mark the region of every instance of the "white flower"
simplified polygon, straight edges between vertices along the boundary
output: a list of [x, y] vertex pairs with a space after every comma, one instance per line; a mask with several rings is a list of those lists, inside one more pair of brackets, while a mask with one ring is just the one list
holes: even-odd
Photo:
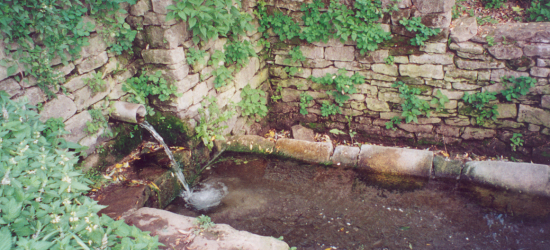
[[34, 200], [37, 202], [41, 202], [42, 198], [43, 197], [38, 197]]
[[34, 140], [33, 143], [36, 144], [38, 143], [38, 140]]
[[60, 220], [60, 216], [56, 215], [55, 214], [53, 221], [52, 219], [52, 223], [57, 224], [55, 223], [59, 223]]
[[71, 178], [70, 177], [66, 175], [66, 176], [61, 179], [63, 180], [61, 181], [66, 182], [70, 184], [71, 182]]
[[71, 191], [71, 186], [68, 186], [67, 191], [67, 193], [70, 193]]
[[19, 117], [20, 122], [23, 122], [23, 117]]
[[66, 206], [67, 206], [71, 204], [71, 201], [67, 198], [63, 200], [65, 201], [61, 202]]
[[4, 120], [8, 120], [9, 118], [9, 114], [5, 107], [3, 107], [2, 110]]
[[4, 176], [0, 184], [3, 185], [10, 185], [11, 183], [9, 176], [10, 170], [7, 170], [7, 171]]
[[90, 226], [87, 226], [86, 229], [87, 231], [92, 232], [93, 230], [94, 229]]
[[36, 170], [31, 170], [26, 172], [29, 174], [35, 174], [36, 172]]
[[90, 224], [91, 222], [90, 223], [90, 218], [88, 217], [86, 217], [84, 218], [86, 223]]
[[28, 151], [29, 146], [27, 144], [22, 150], [21, 148], [20, 154], [23, 154], [27, 149]]
[[63, 157], [63, 161], [67, 162], [68, 160], [69, 162], [69, 158], [65, 157]]
[[65, 165], [65, 162], [63, 161], [59, 161], [60, 166], [61, 165]]
[[18, 164], [17, 163], [13, 157], [9, 160], [10, 163], [16, 165], [14, 164]]

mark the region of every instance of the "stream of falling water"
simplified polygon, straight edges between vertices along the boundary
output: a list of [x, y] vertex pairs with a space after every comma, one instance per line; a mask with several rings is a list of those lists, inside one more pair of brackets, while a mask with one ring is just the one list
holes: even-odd
[[157, 133], [153, 126], [146, 121], [139, 124], [141, 127], [149, 131], [154, 138], [163, 146], [165, 152], [169, 158], [172, 168], [177, 178], [182, 185], [184, 189], [181, 195], [186, 202], [198, 210], [205, 210], [216, 206], [220, 204], [221, 200], [227, 193], [227, 188], [224, 184], [218, 185], [221, 188], [216, 188], [209, 184], [205, 185], [200, 191], [195, 191], [190, 188], [181, 169], [179, 164], [175, 161], [174, 157], [171, 151], [164, 141], [162, 137]]

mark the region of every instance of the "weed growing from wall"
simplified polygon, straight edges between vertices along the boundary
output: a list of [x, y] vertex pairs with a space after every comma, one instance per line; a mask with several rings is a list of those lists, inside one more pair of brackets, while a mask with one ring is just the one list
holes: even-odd
[[249, 57], [256, 57], [256, 54], [253, 48], [251, 43], [248, 41], [244, 41], [242, 42], [236, 42], [230, 43], [225, 45], [225, 57], [227, 60], [226, 62], [229, 64], [235, 64], [237, 70], [242, 68], [247, 65], [249, 61]]
[[140, 104], [146, 105], [149, 115], [154, 115], [154, 110], [149, 106], [149, 96], [156, 96], [161, 101], [166, 101], [173, 97], [179, 97], [183, 95], [177, 92], [177, 87], [173, 85], [169, 85], [167, 81], [161, 76], [163, 72], [158, 71], [154, 74], [148, 74], [144, 70], [139, 77], [135, 77], [129, 78], [126, 82], [122, 87], [122, 90], [129, 93], [129, 97], [127, 101]]
[[242, 90], [241, 94], [242, 100], [238, 104], [241, 108], [243, 116], [254, 116], [256, 121], [259, 122], [262, 118], [266, 116], [268, 111], [267, 104], [266, 93], [259, 89], [254, 89], [250, 88], [250, 85], [246, 85]]
[[199, 115], [199, 124], [195, 128], [196, 135], [195, 136], [196, 139], [201, 139], [205, 146], [207, 146], [210, 150], [213, 148], [215, 139], [224, 140], [223, 130], [229, 126], [222, 124], [231, 118], [234, 114], [233, 107], [228, 107], [223, 113], [216, 102], [216, 98], [212, 97], [207, 97], [201, 104], [201, 108], [198, 109]]
[[530, 88], [534, 87], [537, 80], [533, 78], [527, 77], [522, 76], [517, 78], [512, 76], [507, 77], [502, 77], [503, 85], [507, 88], [500, 93], [509, 101], [512, 101], [512, 98], [516, 99], [527, 94], [529, 92]]
[[205, 61], [205, 57], [207, 54], [207, 52], [202, 50], [193, 48], [189, 48], [188, 52], [186, 54], [186, 59], [188, 64], [190, 65], [194, 65], [196, 63], [203, 64], [207, 63]]
[[325, 85], [333, 85], [336, 90], [332, 91], [327, 91], [327, 95], [328, 94], [332, 95], [337, 103], [341, 106], [350, 98], [349, 94], [353, 94], [357, 92], [355, 85], [362, 84], [364, 83], [365, 79], [363, 76], [356, 72], [350, 77], [345, 69], [339, 69], [337, 74], [332, 74], [328, 73], [323, 77], [312, 77], [310, 78], [313, 82], [318, 83]]
[[483, 125], [488, 119], [497, 120], [497, 115], [499, 114], [497, 110], [498, 106], [489, 104], [491, 101], [496, 100], [496, 92], [484, 91], [486, 92], [480, 92], [472, 94], [465, 92], [463, 98], [464, 102], [468, 104], [472, 107], [471, 114], [476, 117], [476, 123], [479, 125]]
[[421, 22], [421, 17], [413, 17], [410, 19], [403, 18], [398, 22], [403, 25], [408, 31], [416, 33], [416, 36], [410, 40], [411, 45], [420, 46], [424, 45], [424, 42], [429, 39], [429, 37], [436, 35], [440, 32], [439, 28], [434, 29], [426, 26]]
[[314, 98], [305, 92], [302, 92], [300, 95], [300, 114], [305, 115], [309, 114], [307, 108], [309, 104]]

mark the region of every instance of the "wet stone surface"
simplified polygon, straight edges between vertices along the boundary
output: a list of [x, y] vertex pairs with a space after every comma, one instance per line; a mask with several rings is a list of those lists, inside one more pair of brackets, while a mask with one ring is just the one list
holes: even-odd
[[[226, 154], [224, 160], [215, 165], [202, 182], [223, 182], [230, 191], [218, 208], [200, 213], [187, 209], [183, 201], [176, 199], [166, 210], [193, 217], [203, 214], [210, 216], [215, 223], [225, 223], [240, 230], [244, 230], [260, 235], [278, 237], [283, 236], [286, 242], [301, 249], [326, 249], [330, 247], [337, 249], [515, 249], [550, 249], [550, 243], [550, 199], [523, 195], [509, 191], [477, 186], [465, 181], [451, 182], [424, 179], [409, 179], [386, 175], [375, 175], [352, 169], [337, 169], [332, 167], [311, 165], [285, 160], [258, 158], [236, 154]], [[388, 184], [382, 189], [380, 183]]]

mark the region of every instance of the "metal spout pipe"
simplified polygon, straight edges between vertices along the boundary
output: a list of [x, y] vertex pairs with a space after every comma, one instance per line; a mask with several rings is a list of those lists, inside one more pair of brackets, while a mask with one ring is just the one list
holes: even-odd
[[136, 123], [138, 124], [143, 122], [145, 117], [147, 113], [145, 106], [141, 104], [130, 103], [126, 102], [118, 101], [113, 104], [114, 110], [111, 114], [111, 118], [122, 121], [130, 123]]

